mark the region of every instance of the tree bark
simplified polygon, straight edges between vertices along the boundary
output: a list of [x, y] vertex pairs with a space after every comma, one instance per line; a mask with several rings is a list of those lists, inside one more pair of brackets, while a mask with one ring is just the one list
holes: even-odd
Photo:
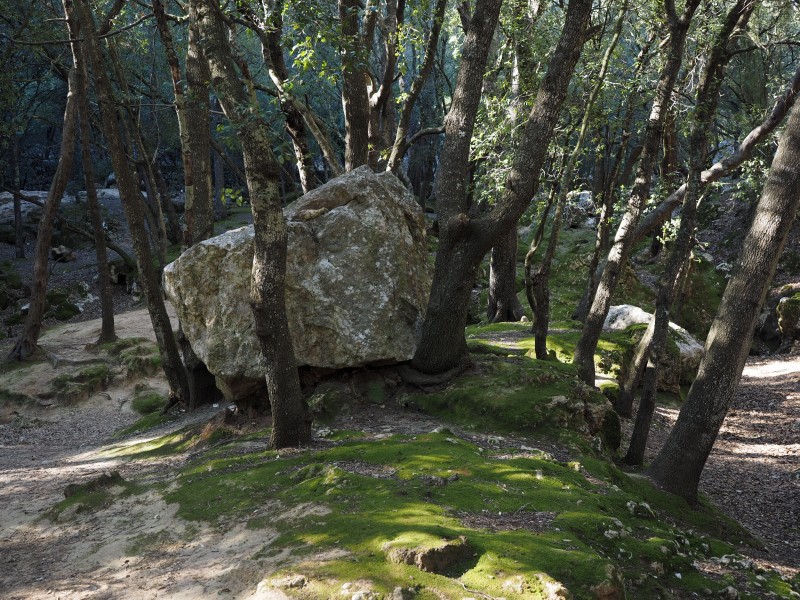
[[415, 369], [428, 373], [440, 373], [456, 367], [467, 359], [466, 343], [463, 330], [476, 271], [476, 264], [484, 255], [463, 244], [458, 244], [459, 239], [466, 234], [469, 219], [463, 211], [466, 209], [469, 154], [489, 50], [498, 19], [502, 0], [477, 0], [474, 14], [462, 48], [462, 55], [450, 109], [445, 119], [446, 134], [435, 184], [440, 227], [439, 248], [436, 256], [434, 277], [421, 337], [412, 364]]
[[491, 248], [489, 289], [487, 317], [490, 322], [512, 322], [519, 321], [524, 314], [524, 309], [517, 297], [516, 283], [518, 240], [516, 228], [512, 228]]
[[251, 283], [251, 303], [255, 320], [255, 331], [265, 358], [266, 380], [273, 420], [270, 445], [277, 448], [307, 443], [311, 436], [311, 419], [301, 392], [291, 336], [288, 325], [285, 301], [285, 283], [287, 234], [278, 191], [279, 181], [279, 167], [270, 147], [269, 125], [262, 117], [258, 106], [250, 102], [236, 68], [236, 62], [231, 52], [221, 10], [214, 0], [192, 0], [190, 4], [191, 17], [202, 36], [205, 56], [209, 63], [212, 84], [219, 94], [223, 110], [234, 126], [242, 147], [254, 224], [254, 254]]
[[365, 71], [363, 67], [366, 58], [359, 30], [359, 0], [338, 0], [338, 7], [342, 40], [340, 53], [342, 57], [342, 99], [345, 127], [345, 170], [350, 171], [369, 162], [369, 144], [368, 125], [370, 114], [370, 110]]
[[688, 395], [667, 441], [648, 472], [655, 482], [663, 488], [690, 500], [695, 500], [702, 471], [737, 388], [749, 349], [757, 318], [800, 203], [800, 134], [800, 109], [795, 105], [781, 139], [750, 229], [744, 242], [742, 255], [727, 286], [706, 342], [704, 358], [701, 362], [698, 375]]
[[[151, 252], [142, 217], [142, 205], [138, 186], [128, 163], [123, 142], [123, 136], [118, 119], [111, 83], [104, 69], [103, 59], [91, 9], [87, 0], [75, 0], [74, 5], [81, 24], [87, 52], [87, 63], [91, 66], [100, 110], [101, 119], [109, 153], [117, 179], [117, 183], [131, 234], [132, 243], [136, 253], [140, 281], [158, 344], [163, 367], [170, 389], [170, 403], [188, 401], [189, 396], [186, 376], [161, 292], [157, 275], [153, 267]], [[72, 4], [72, 0], [64, 0], [65, 4]]]
[[[16, 258], [25, 259], [25, 238], [21, 208], [21, 200], [15, 193], [13, 196], [14, 218], [15, 244]], [[20, 193], [19, 146], [19, 137], [16, 132], [12, 132], [10, 136], [10, 147], [12, 178], [13, 191]]]
[[562, 226], [563, 216], [568, 194], [572, 187], [574, 173], [583, 149], [583, 144], [589, 129], [589, 123], [593, 107], [602, 89], [614, 50], [620, 38], [628, 6], [625, 0], [615, 24], [614, 32], [601, 60], [600, 70], [584, 107], [584, 113], [579, 130], [578, 137], [563, 170], [558, 189], [558, 194], [548, 247], [536, 272], [532, 273], [530, 268], [525, 268], [525, 279], [526, 293], [534, 316], [535, 350], [537, 359], [545, 361], [549, 358], [546, 345], [550, 315], [550, 305], [549, 282], [552, 262], [555, 255]]
[[[32, 355], [36, 350], [46, 306], [46, 295], [48, 279], [48, 260], [55, 218], [72, 171], [77, 133], [77, 99], [76, 95], [77, 73], [73, 65], [69, 72], [67, 98], [64, 114], [60, 152], [57, 169], [50, 187], [37, 232], [37, 239], [34, 260], [33, 277], [29, 307], [22, 332], [8, 358], [23, 360]], [[65, 7], [69, 1], [65, 0]]]
[[[113, 298], [112, 294], [108, 258], [104, 242], [105, 236], [96, 188], [94, 166], [91, 154], [91, 131], [90, 108], [88, 97], [88, 73], [81, 43], [75, 40], [71, 45], [76, 72], [76, 95], [82, 159], [86, 192], [88, 213], [94, 235], [95, 247], [98, 266], [98, 282], [101, 307], [101, 332], [96, 344], [103, 344], [116, 340]], [[70, 9], [67, 13], [67, 22], [71, 39], [78, 40], [81, 35], [79, 23]]]
[[659, 370], [665, 355], [669, 329], [670, 311], [680, 277], [680, 273], [690, 256], [696, 223], [697, 207], [702, 190], [701, 174], [706, 160], [708, 136], [718, 104], [719, 93], [724, 75], [724, 70], [731, 56], [728, 46], [733, 35], [744, 28], [757, 4], [756, 0], [738, 0], [729, 12], [714, 42], [700, 80], [690, 142], [690, 163], [686, 194], [679, 229], [669, 254], [657, 295], [655, 312], [653, 316], [653, 333], [649, 352], [652, 365], [646, 374], [643, 392], [629, 449], [624, 461], [632, 465], [642, 465], [652, 417], [655, 407]]
[[635, 183], [630, 195], [627, 208], [619, 226], [576, 348], [573, 361], [576, 366], [579, 378], [585, 383], [593, 386], [595, 382], [594, 354], [611, 301], [612, 296], [621, 277], [633, 246], [631, 235], [638, 222], [651, 191], [653, 170], [658, 159], [667, 107], [681, 67], [686, 39], [693, 14], [699, 4], [699, 0], [687, 0], [682, 16], [676, 14], [673, 0], [667, 0], [666, 9], [670, 32], [669, 41], [666, 46], [666, 56], [657, 87], [645, 135], [644, 147]]
[[547, 149], [583, 45], [591, 7], [589, 0], [572, 0], [568, 5], [564, 26], [529, 115], [522, 129], [520, 140], [503, 193], [492, 212], [476, 217], [468, 217], [466, 170], [476, 111], [480, 96], [486, 59], [499, 12], [499, 0], [478, 2], [467, 33], [456, 88], [446, 122], [447, 133], [437, 184], [437, 205], [440, 210], [440, 245], [436, 260], [434, 279], [421, 338], [412, 365], [418, 370], [429, 373], [446, 371], [468, 360], [463, 330], [471, 291], [478, 263], [498, 238], [514, 227], [535, 194], [539, 173], [546, 158]]

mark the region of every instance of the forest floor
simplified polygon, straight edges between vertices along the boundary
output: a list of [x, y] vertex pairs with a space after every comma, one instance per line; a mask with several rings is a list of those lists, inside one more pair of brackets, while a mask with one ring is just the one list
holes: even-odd
[[[160, 389], [165, 385], [158, 376], [124, 381], [73, 406], [19, 406], [0, 420], [0, 570], [0, 598], [9, 599], [201, 598], [210, 596], [209, 582], [214, 582], [213, 596], [256, 599], [285, 598], [282, 592], [255, 589], [265, 574], [286, 564], [286, 554], [263, 552], [278, 535], [274, 527], [317, 509], [312, 506], [259, 507], [256, 512], [272, 512], [269, 529], [248, 528], [241, 520], [211, 524], [185, 520], [178, 515], [179, 504], [167, 504], [162, 494], [151, 491], [129, 495], [122, 486], [110, 489], [115, 501], [87, 514], [68, 509], [53, 513], [69, 484], [85, 482], [115, 470], [141, 491], [156, 483], [168, 486], [178, 468], [194, 459], [193, 452], [127, 459], [119, 449], [148, 441], [195, 422], [208, 420], [225, 408], [211, 407], [183, 416], [175, 422], [120, 441], [111, 436], [139, 418], [129, 404], [138, 383]], [[800, 566], [800, 476], [798, 428], [800, 421], [800, 358], [794, 357], [749, 360], [737, 398], [705, 470], [701, 486], [708, 498], [764, 541], [764, 550], [746, 548], [738, 550], [759, 565], [794, 578]], [[371, 405], [354, 411], [316, 431], [315, 445], [324, 444], [325, 429], [356, 430], [374, 438], [429, 433], [442, 424], [436, 419], [415, 412]], [[46, 333], [40, 341], [51, 357], [67, 356], [80, 361], [86, 345], [99, 332], [99, 321], [62, 325]], [[121, 336], [151, 333], [147, 311], [137, 310], [117, 317]], [[676, 410], [660, 407], [650, 449], [651, 455], [663, 441]], [[571, 451], [537, 440], [507, 440], [503, 442], [529, 449], [525, 444], [534, 444], [563, 461]], [[52, 362], [42, 362], [41, 371], [28, 379], [32, 396], [52, 374]], [[479, 446], [491, 446], [491, 435], [452, 430]], [[177, 534], [191, 540], [166, 549], [156, 541]], [[247, 452], [264, 451], [267, 440], [255, 437], [244, 444]], [[249, 559], [257, 554], [261, 557], [257, 564]]]

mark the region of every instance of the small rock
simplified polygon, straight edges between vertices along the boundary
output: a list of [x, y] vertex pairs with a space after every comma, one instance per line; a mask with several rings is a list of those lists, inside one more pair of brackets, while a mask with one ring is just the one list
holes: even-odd
[[412, 600], [416, 597], [417, 593], [414, 588], [409, 588], [395, 587], [391, 594], [388, 598], [388, 600]]
[[445, 574], [449, 572], [459, 563], [472, 556], [473, 550], [466, 537], [461, 536], [453, 540], [444, 540], [441, 545], [427, 548], [416, 548], [388, 547], [387, 558], [391, 563], [413, 565], [423, 571], [439, 574]]
[[270, 582], [273, 587], [285, 589], [300, 588], [305, 586], [307, 582], [306, 577], [301, 575], [288, 575], [288, 576], [271, 580]]
[[719, 592], [719, 597], [728, 600], [738, 600], [739, 596], [738, 590], [732, 586], [729, 586]]

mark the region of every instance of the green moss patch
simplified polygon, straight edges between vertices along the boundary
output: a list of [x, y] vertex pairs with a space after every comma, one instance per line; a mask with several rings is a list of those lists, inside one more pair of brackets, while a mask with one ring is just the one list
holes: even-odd
[[75, 373], [65, 373], [54, 378], [51, 382], [52, 393], [60, 402], [72, 403], [84, 400], [96, 392], [106, 389], [113, 377], [113, 373], [108, 364], [100, 363], [86, 367]]
[[120, 339], [108, 344], [104, 344], [101, 348], [113, 356], [119, 357], [120, 362], [126, 370], [129, 377], [140, 375], [153, 375], [160, 369], [161, 359], [157, 345], [145, 338], [134, 337]]
[[[185, 467], [164, 499], [178, 505], [178, 515], [186, 519], [212, 522], [247, 519], [249, 528], [275, 527], [280, 535], [266, 552], [291, 549], [294, 565], [271, 576], [278, 579], [300, 573], [306, 578], [302, 588], [286, 590], [293, 598], [335, 597], [347, 583], [386, 597], [398, 586], [416, 586], [418, 598], [464, 597], [464, 586], [474, 592], [469, 595], [517, 598], [547, 598], [545, 592], [562, 585], [576, 598], [596, 598], [602, 589], [627, 590], [628, 597], [656, 597], [701, 589], [720, 590], [724, 583], [696, 569], [693, 563], [735, 551], [726, 539], [742, 539], [743, 531], [705, 504], [698, 509], [653, 488], [647, 481], [630, 477], [603, 459], [581, 456], [567, 464], [527, 452], [490, 453], [448, 432], [345, 441], [333, 446], [283, 455], [272, 451], [198, 458]], [[458, 556], [451, 569], [424, 569], [416, 558], [420, 549], [435, 548], [463, 537], [469, 545], [470, 555]], [[251, 516], [268, 505], [268, 516]]]
[[145, 388], [137, 391], [131, 402], [132, 408], [141, 415], [147, 415], [159, 411], [164, 407], [166, 400], [161, 393], [149, 388]]

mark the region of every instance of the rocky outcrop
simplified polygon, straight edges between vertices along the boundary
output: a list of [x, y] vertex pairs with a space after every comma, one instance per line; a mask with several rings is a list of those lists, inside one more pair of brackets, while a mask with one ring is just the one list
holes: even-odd
[[[289, 322], [298, 364], [317, 367], [338, 368], [404, 361], [412, 357], [427, 303], [430, 284], [424, 218], [412, 196], [392, 174], [375, 174], [366, 166], [331, 181], [294, 202], [284, 210], [288, 229], [288, 255], [286, 293]], [[229, 400], [241, 397], [263, 382], [263, 359], [253, 329], [253, 320], [249, 304], [250, 273], [253, 253], [253, 226], [231, 231], [192, 247], [164, 270], [165, 288], [180, 317], [183, 329], [196, 353], [205, 362]]]
[[[703, 345], [687, 331], [675, 323], [670, 322], [670, 337], [675, 343], [678, 353], [677, 357], [668, 355], [661, 369], [659, 379], [659, 389], [678, 393], [680, 384], [690, 383], [696, 375], [704, 350]], [[653, 319], [652, 314], [632, 305], [617, 305], [610, 308], [603, 328], [607, 331], [620, 331], [637, 324], [647, 324]]]

